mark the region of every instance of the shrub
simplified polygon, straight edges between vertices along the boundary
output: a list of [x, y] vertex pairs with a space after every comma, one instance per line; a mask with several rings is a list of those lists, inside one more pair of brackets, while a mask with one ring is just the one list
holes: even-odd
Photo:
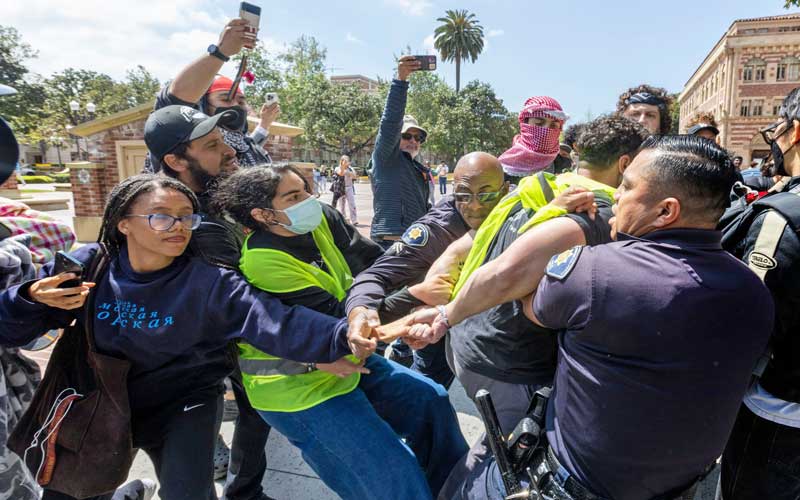
[[24, 175], [20, 176], [22, 182], [30, 184], [48, 183], [52, 183], [55, 181], [52, 177], [44, 175]]

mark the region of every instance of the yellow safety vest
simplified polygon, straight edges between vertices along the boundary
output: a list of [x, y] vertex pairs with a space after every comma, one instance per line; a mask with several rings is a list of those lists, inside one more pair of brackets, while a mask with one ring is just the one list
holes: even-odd
[[517, 231], [520, 235], [535, 225], [568, 213], [562, 209], [549, 204], [550, 200], [571, 186], [583, 187], [594, 192], [595, 196], [612, 201], [615, 189], [604, 184], [570, 172], [556, 176], [550, 173], [540, 172], [535, 175], [523, 178], [516, 189], [504, 197], [492, 211], [476, 232], [471, 250], [465, 262], [450, 299], [455, 297], [466, 282], [470, 275], [484, 263], [490, 246], [514, 207], [521, 201], [523, 208], [535, 210], [535, 214]]
[[[343, 379], [321, 370], [307, 372], [304, 365], [272, 356], [242, 341], [239, 345], [239, 363], [245, 388], [251, 404], [256, 410], [294, 412], [310, 408], [331, 398], [351, 391], [359, 384], [360, 374], [353, 374]], [[349, 267], [336, 245], [324, 214], [320, 226], [311, 233], [329, 272], [300, 260], [285, 252], [267, 248], [248, 249], [249, 234], [245, 241], [240, 262], [240, 269], [251, 284], [265, 291], [275, 293], [288, 293], [311, 287], [319, 287], [342, 301], [353, 280]], [[348, 356], [351, 361], [358, 362], [354, 356]], [[283, 332], [284, 335], [291, 335], [295, 332]]]

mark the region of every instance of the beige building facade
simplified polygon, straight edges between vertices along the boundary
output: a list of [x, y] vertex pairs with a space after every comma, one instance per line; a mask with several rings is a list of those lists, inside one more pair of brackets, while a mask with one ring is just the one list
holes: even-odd
[[766, 157], [769, 153], [769, 148], [758, 133], [760, 129], [776, 121], [781, 102], [790, 91], [800, 85], [800, 13], [788, 15], [736, 20], [716, 44], [687, 82], [678, 99], [680, 110], [680, 132], [685, 133], [689, 122], [700, 113], [712, 113], [720, 128], [719, 143], [733, 154], [743, 156], [745, 165], [749, 165], [750, 160]]

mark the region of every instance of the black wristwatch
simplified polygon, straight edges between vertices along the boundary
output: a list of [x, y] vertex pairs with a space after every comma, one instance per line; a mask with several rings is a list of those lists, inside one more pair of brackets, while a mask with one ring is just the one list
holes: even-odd
[[208, 53], [212, 56], [216, 57], [224, 62], [229, 62], [230, 58], [222, 53], [217, 45], [211, 43], [207, 49]]

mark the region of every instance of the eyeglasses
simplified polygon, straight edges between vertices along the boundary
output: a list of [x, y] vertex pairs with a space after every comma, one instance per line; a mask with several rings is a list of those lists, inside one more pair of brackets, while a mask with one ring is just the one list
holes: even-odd
[[413, 139], [417, 142], [421, 144], [425, 142], [426, 138], [425, 136], [421, 135], [414, 134], [408, 133], [402, 133], [401, 135], [402, 139], [406, 140], [410, 140]]
[[785, 120], [781, 120], [759, 131], [766, 144], [771, 146], [775, 141], [779, 137], [791, 128], [787, 126], [783, 131], [776, 135], [775, 132], [783, 123], [789, 123]]
[[186, 228], [193, 231], [199, 227], [202, 221], [202, 217], [198, 214], [191, 214], [179, 217], [175, 217], [165, 214], [151, 214], [147, 215], [129, 214], [124, 217], [134, 217], [147, 218], [149, 227], [156, 231], [167, 231], [171, 229], [176, 222], [180, 222]]
[[502, 191], [498, 191], [494, 192], [490, 192], [474, 194], [472, 193], [454, 193], [454, 198], [456, 202], [461, 203], [472, 203], [473, 198], [477, 198], [478, 202], [481, 204], [486, 204], [492, 202], [496, 200], [502, 195]]

